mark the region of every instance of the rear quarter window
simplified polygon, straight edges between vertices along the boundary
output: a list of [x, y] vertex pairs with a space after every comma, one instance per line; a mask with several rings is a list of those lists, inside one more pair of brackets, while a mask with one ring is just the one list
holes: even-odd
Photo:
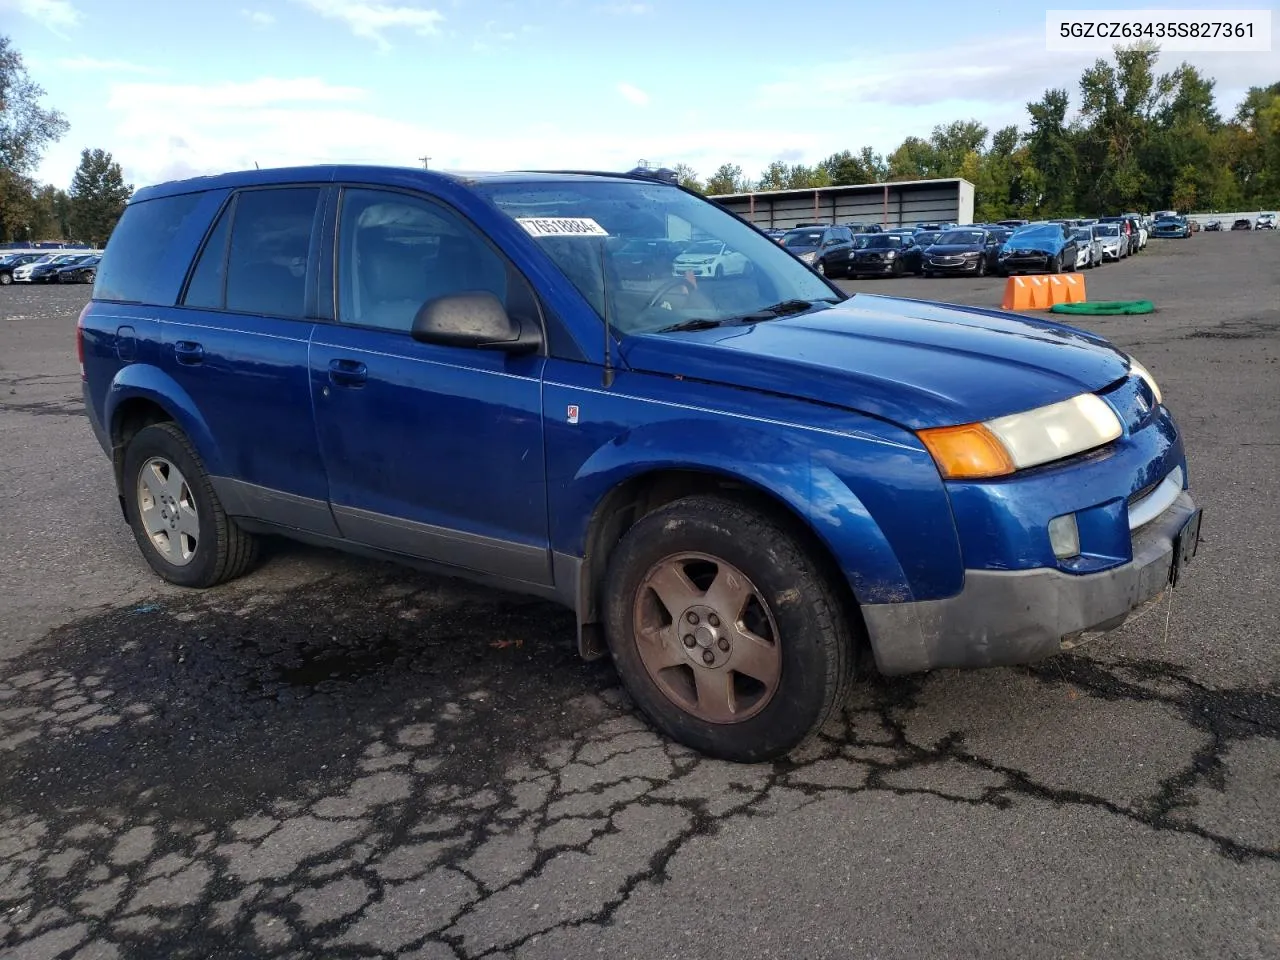
[[194, 193], [132, 203], [126, 209], [110, 238], [98, 268], [93, 297], [100, 300], [145, 303], [171, 302], [169, 280], [158, 268], [186, 221], [196, 210], [202, 194]]

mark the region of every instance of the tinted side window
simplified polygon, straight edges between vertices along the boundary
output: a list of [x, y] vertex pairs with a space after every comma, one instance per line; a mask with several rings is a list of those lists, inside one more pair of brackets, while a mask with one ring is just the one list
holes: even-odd
[[157, 293], [164, 278], [158, 275], [156, 268], [187, 218], [193, 213], [201, 194], [186, 194], [133, 203], [127, 206], [109, 240], [97, 273], [93, 297], [102, 300], [147, 303], [157, 303]]
[[236, 197], [227, 264], [225, 305], [231, 311], [299, 318], [305, 314], [305, 295], [311, 237], [321, 189], [312, 187], [295, 188], [291, 187], [243, 191]]
[[208, 238], [198, 260], [183, 301], [186, 306], [220, 310], [224, 305], [227, 244], [235, 201], [223, 211]]
[[508, 297], [508, 270], [505, 262], [468, 223], [447, 209], [419, 198], [377, 190], [349, 189], [344, 192], [339, 225], [338, 270], [339, 321], [408, 332], [419, 308], [427, 301], [454, 293], [481, 291], [493, 293], [513, 315], [528, 314], [531, 296], [521, 281]]

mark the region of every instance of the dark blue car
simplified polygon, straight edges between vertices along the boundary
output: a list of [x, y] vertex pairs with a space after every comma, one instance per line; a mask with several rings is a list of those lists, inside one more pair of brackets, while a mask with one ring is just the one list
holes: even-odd
[[1166, 239], [1173, 238], [1183, 239], [1191, 237], [1191, 230], [1189, 222], [1183, 217], [1169, 217], [1156, 220], [1152, 232], [1153, 237]]
[[1074, 237], [1073, 228], [1062, 222], [1035, 222], [1016, 228], [1004, 241], [999, 250], [997, 261], [998, 272], [1005, 276], [1020, 273], [1042, 273], [1055, 274], [1075, 271], [1078, 254], [1078, 244]]
[[[575, 611], [583, 656], [609, 655], [638, 704], [668, 735], [713, 755], [750, 762], [784, 754], [813, 734], [843, 703], [864, 645], [884, 674], [1037, 661], [1083, 630], [1111, 628], [1172, 581], [1195, 550], [1200, 515], [1190, 495], [1181, 435], [1148, 371], [1100, 337], [1040, 319], [873, 295], [848, 297], [775, 242], [697, 194], [641, 176], [520, 173], [476, 176], [362, 167], [321, 167], [231, 174], [141, 189], [130, 202], [106, 250], [77, 330], [87, 413], [113, 468], [124, 515], [148, 564], [167, 581], [207, 588], [251, 569], [261, 534], [276, 534], [442, 570], [559, 601]], [[633, 238], [670, 240], [673, 260], [687, 242], [715, 241], [746, 258], [746, 269], [724, 276], [620, 273], [614, 260]]]

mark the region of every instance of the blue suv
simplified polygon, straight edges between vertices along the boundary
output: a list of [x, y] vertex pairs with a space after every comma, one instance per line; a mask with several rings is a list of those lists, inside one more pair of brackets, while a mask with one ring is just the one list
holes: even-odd
[[[666, 734], [711, 755], [749, 762], [787, 754], [841, 707], [864, 648], [884, 674], [1037, 661], [1085, 631], [1108, 629], [1170, 585], [1197, 547], [1200, 514], [1189, 493], [1182, 439], [1149, 371], [1099, 337], [1055, 323], [999, 312], [841, 291], [755, 228], [696, 194], [642, 175], [515, 173], [469, 176], [360, 166], [242, 172], [151, 187], [136, 193], [107, 246], [77, 332], [87, 412], [114, 471], [124, 515], [150, 567], [173, 584], [209, 588], [251, 568], [260, 536], [273, 534], [429, 567], [557, 600], [576, 611], [581, 654], [611, 657], [635, 701]], [[721, 277], [678, 271], [681, 251], [710, 241], [736, 266]], [[618, 267], [641, 239], [672, 261], [642, 275]]]

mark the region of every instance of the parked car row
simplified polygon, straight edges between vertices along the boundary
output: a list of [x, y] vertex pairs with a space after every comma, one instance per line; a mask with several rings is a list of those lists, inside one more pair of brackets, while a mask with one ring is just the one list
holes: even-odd
[[1142, 217], [1135, 213], [1089, 220], [1071, 219], [974, 224], [930, 224], [858, 234], [846, 226], [801, 227], [786, 232], [778, 242], [823, 275], [833, 277], [972, 275], [1069, 272], [1079, 269], [1089, 269], [1136, 254], [1148, 244], [1149, 232]]
[[[1275, 230], [1277, 226], [1277, 215], [1273, 212], [1261, 212], [1254, 221], [1248, 217], [1238, 217], [1233, 220], [1230, 229], [1234, 231], [1239, 230], [1261, 230], [1266, 229]], [[1224, 230], [1223, 221], [1217, 218], [1212, 218], [1204, 223], [1203, 229], [1207, 232], [1220, 232]]]
[[97, 253], [54, 253], [48, 254], [22, 253], [16, 254], [0, 255], [0, 286], [15, 283], [93, 283], [96, 278], [96, 270], [101, 256]]

